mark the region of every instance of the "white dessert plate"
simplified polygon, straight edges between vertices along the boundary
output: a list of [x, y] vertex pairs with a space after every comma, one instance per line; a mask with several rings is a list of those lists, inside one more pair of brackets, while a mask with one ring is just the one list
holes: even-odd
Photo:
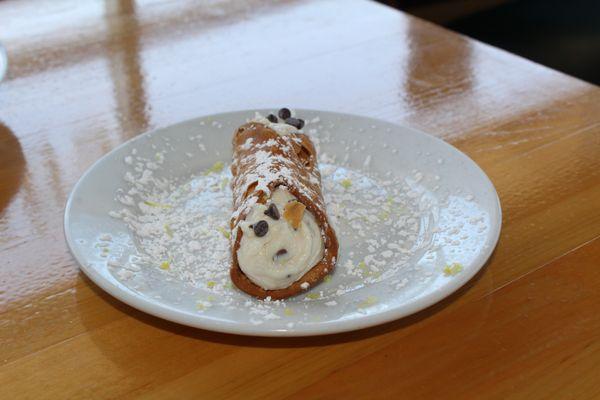
[[259, 301], [232, 287], [228, 273], [230, 260], [228, 223], [231, 211], [230, 173], [231, 141], [235, 128], [254, 116], [254, 111], [238, 111], [199, 118], [140, 135], [102, 157], [79, 179], [68, 200], [65, 212], [65, 236], [71, 251], [88, 277], [109, 294], [138, 309], [161, 318], [202, 329], [246, 335], [273, 336], [300, 336], [326, 334], [355, 330], [395, 320], [424, 309], [456, 291], [480, 270], [497, 244], [501, 223], [501, 211], [498, 196], [488, 177], [472, 160], [446, 142], [417, 130], [361, 116], [313, 110], [296, 110], [295, 115], [308, 121], [304, 129], [317, 145], [328, 214], [338, 235], [340, 250], [336, 270], [317, 286], [300, 295], [283, 301]]

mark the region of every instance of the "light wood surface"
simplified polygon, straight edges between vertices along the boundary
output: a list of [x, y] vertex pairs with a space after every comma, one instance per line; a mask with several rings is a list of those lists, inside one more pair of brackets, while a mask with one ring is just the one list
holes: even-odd
[[[346, 398], [417, 399], [596, 399], [600, 397], [600, 94], [599, 88], [377, 4], [361, 0], [285, 1], [105, 1], [43, 0], [0, 2], [0, 40], [9, 54], [9, 72], [0, 86], [0, 250], [4, 261], [0, 273], [0, 399], [137, 398], [342, 399]], [[109, 297], [82, 275], [65, 245], [62, 229], [63, 205], [74, 183], [96, 159], [126, 140], [145, 131], [215, 112], [282, 105], [358, 113], [416, 127], [445, 139], [472, 157], [489, 175], [500, 194], [504, 215], [500, 244], [484, 270], [455, 295], [421, 313], [380, 327], [341, 335], [283, 340], [239, 337], [192, 329], [150, 317]]]

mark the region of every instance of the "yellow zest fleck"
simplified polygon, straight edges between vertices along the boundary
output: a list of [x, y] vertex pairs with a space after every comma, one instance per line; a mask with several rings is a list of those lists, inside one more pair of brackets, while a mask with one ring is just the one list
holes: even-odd
[[215, 300], [215, 297], [211, 295], [210, 294], [207, 298], [207, 300], [211, 302]]
[[143, 203], [151, 207], [162, 208], [172, 208], [172, 206], [168, 204], [163, 204], [147, 200]]
[[169, 238], [173, 238], [173, 232], [168, 224], [165, 224], [164, 227], [165, 232]]
[[229, 283], [225, 284], [225, 288], [232, 289], [233, 289], [233, 284], [231, 282], [227, 282]]
[[358, 304], [358, 308], [366, 308], [374, 305], [377, 304], [378, 300], [376, 297], [372, 296], [368, 296], [367, 298], [360, 303]]
[[364, 273], [368, 273], [369, 271], [368, 267], [367, 266], [364, 261], [360, 261], [362, 262], [359, 262], [358, 266]]
[[317, 299], [321, 296], [320, 295], [319, 293], [311, 293], [306, 296], [306, 297], [313, 300]]
[[220, 190], [224, 190], [229, 182], [229, 179], [227, 178], [223, 178], [221, 182], [220, 188], [222, 189]]
[[294, 314], [294, 313], [292, 309], [290, 308], [285, 308], [284, 311], [284, 315], [289, 316], [295, 315]]
[[392, 196], [388, 196], [386, 203], [387, 205], [391, 207], [392, 206], [394, 202], [394, 198]]
[[331, 281], [331, 277], [332, 276], [329, 275], [325, 276], [324, 281], [325, 283], [326, 281], [326, 283]]
[[102, 250], [103, 253], [109, 253], [110, 251], [111, 250], [107, 247], [104, 247]]
[[204, 309], [205, 311], [205, 307], [204, 304], [200, 303], [197, 303], [196, 306], [197, 310], [203, 311]]
[[221, 232], [224, 237], [228, 239], [232, 236], [231, 235], [229, 231], [223, 227], [218, 227], [219, 232]]
[[443, 270], [444, 274], [447, 276], [454, 276], [461, 272], [463, 270], [463, 266], [459, 263], [454, 263], [450, 265], [446, 265]]
[[381, 211], [378, 215], [379, 219], [383, 221], [388, 219], [390, 215], [390, 213], [389, 212], [384, 210], [385, 211]]
[[208, 168], [206, 172], [205, 171], [205, 175], [207, 175], [211, 173], [217, 173], [222, 171], [224, 167], [224, 163], [222, 161], [218, 161], [214, 163], [212, 167]]
[[169, 261], [165, 261], [161, 263], [160, 266], [161, 269], [166, 270], [170, 269], [170, 265]]
[[216, 283], [217, 282], [212, 281], [208, 281], [207, 283], [207, 287], [212, 289], [213, 288], [215, 287]]
[[350, 188], [352, 185], [352, 181], [348, 178], [344, 178], [346, 179], [341, 180], [340, 185], [346, 189]]
[[366, 264], [364, 261], [360, 261], [362, 262], [359, 262], [358, 267], [361, 271], [363, 277], [374, 277], [376, 278], [380, 276], [380, 274], [381, 273], [372, 271]]

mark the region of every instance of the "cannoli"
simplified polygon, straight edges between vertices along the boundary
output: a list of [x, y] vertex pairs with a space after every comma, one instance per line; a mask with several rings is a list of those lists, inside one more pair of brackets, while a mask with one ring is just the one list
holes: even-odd
[[284, 299], [298, 294], [314, 286], [334, 270], [338, 252], [338, 242], [334, 231], [328, 221], [321, 189], [320, 174], [317, 165], [316, 150], [310, 139], [300, 131], [304, 124], [301, 119], [293, 118], [288, 109], [280, 109], [278, 117], [272, 114], [265, 117], [259, 116], [238, 128], [234, 135], [232, 171], [233, 212], [231, 222], [232, 263], [230, 273], [233, 283], [241, 290], [258, 298]]

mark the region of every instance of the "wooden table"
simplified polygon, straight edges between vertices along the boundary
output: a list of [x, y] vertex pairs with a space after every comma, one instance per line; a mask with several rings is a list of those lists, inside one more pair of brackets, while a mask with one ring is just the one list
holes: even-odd
[[[362, 0], [288, 1], [108, 1], [0, 1], [0, 37], [9, 55], [9, 73], [0, 86], [0, 249], [4, 263], [0, 271], [0, 399], [143, 398], [338, 399], [355, 398], [600, 399], [600, 90], [596, 87], [383, 6]], [[503, 231], [497, 249], [484, 271], [455, 295], [416, 315], [371, 329], [333, 336], [276, 340], [218, 334], [180, 326], [141, 313], [104, 294], [81, 273], [67, 249], [62, 234], [63, 205], [74, 183], [96, 159], [126, 140], [145, 131], [214, 112], [281, 105], [334, 110], [367, 115], [416, 127], [449, 141], [477, 161], [495, 183], [504, 211]]]

